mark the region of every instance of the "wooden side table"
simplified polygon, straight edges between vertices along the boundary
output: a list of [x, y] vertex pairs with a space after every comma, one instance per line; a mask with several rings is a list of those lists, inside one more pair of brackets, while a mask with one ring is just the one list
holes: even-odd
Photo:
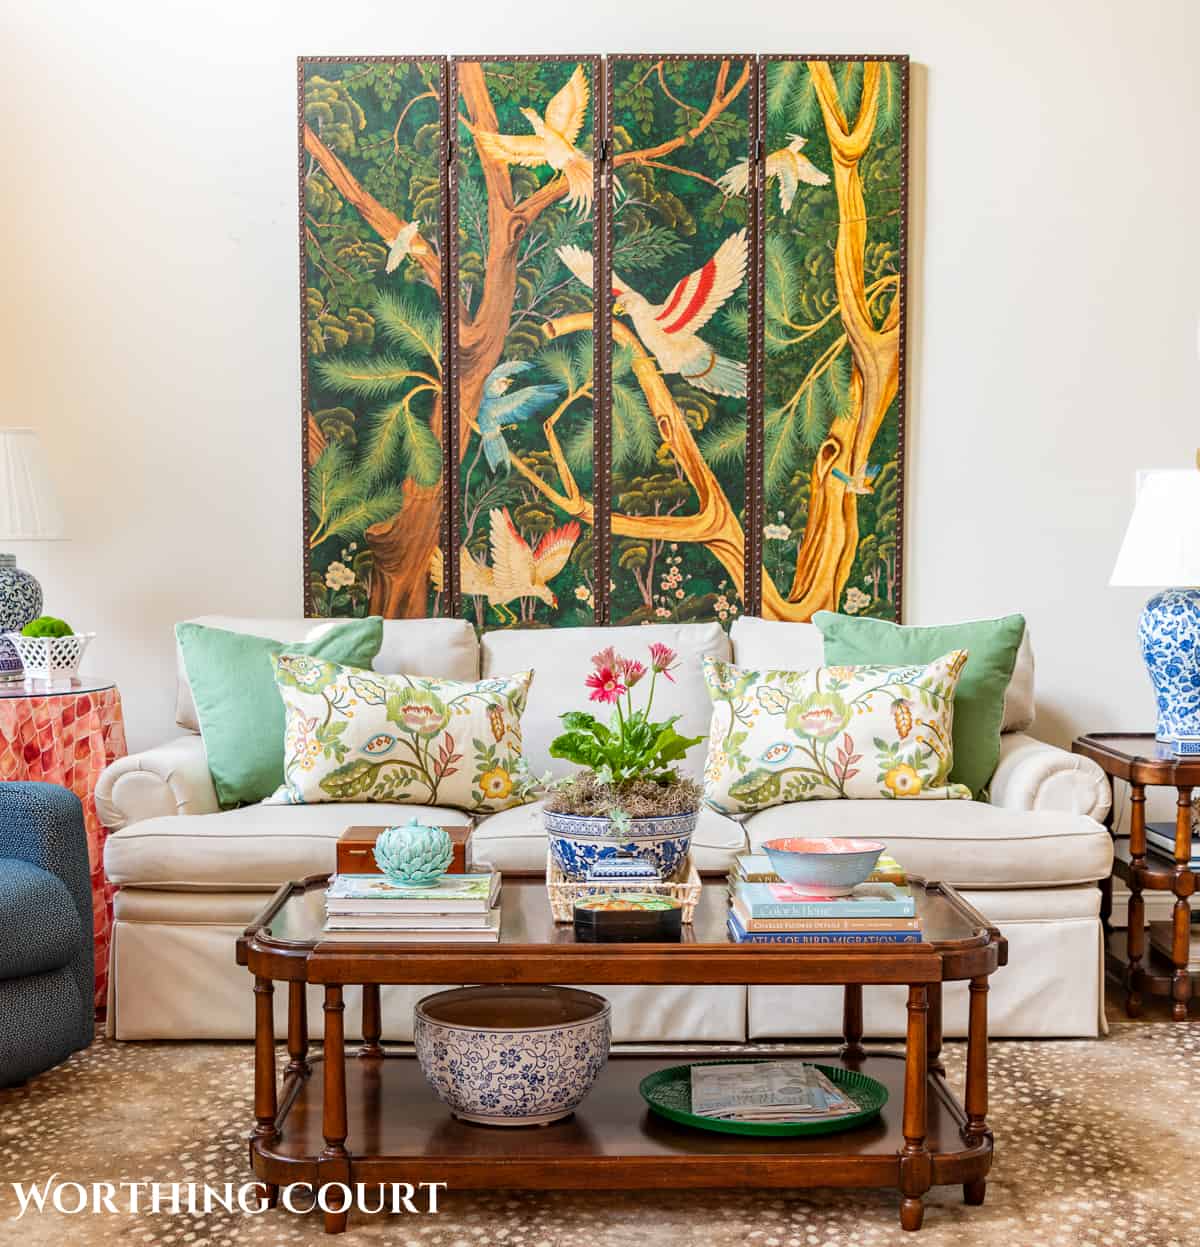
[[[1129, 886], [1127, 961], [1123, 963], [1108, 954], [1127, 991], [1127, 1015], [1139, 1016], [1144, 994], [1172, 997], [1174, 1020], [1187, 1021], [1189, 1003], [1200, 975], [1189, 975], [1190, 899], [1196, 888], [1196, 876], [1189, 868], [1192, 838], [1191, 809], [1193, 789], [1200, 786], [1200, 757], [1179, 757], [1157, 743], [1152, 733], [1118, 734], [1100, 733], [1081, 736], [1072, 743], [1072, 750], [1097, 762], [1111, 778], [1126, 780], [1131, 788], [1131, 827], [1127, 846], [1116, 840], [1113, 873]], [[1174, 861], [1147, 855], [1145, 804], [1146, 786], [1169, 786], [1177, 789]], [[1172, 951], [1170, 973], [1157, 973], [1152, 958], [1146, 957], [1144, 890], [1173, 892], [1175, 899], [1172, 916]], [[1112, 905], [1112, 876], [1104, 883], [1101, 914], [1107, 938]]]
[[42, 781], [60, 785], [74, 792], [83, 805], [92, 883], [95, 962], [95, 1003], [98, 1010], [105, 1006], [113, 892], [103, 873], [103, 848], [107, 833], [96, 812], [94, 797], [96, 780], [104, 768], [127, 753], [120, 696], [113, 681], [84, 676], [76, 682], [27, 679], [24, 683], [0, 686], [0, 781]]

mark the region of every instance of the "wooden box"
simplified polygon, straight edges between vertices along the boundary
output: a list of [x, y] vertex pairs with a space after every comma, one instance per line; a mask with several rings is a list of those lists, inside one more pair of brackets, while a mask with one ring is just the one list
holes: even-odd
[[[374, 859], [373, 850], [376, 839], [388, 827], [381, 826], [351, 826], [343, 832], [337, 844], [336, 869], [339, 874], [376, 874], [381, 873]], [[442, 826], [450, 836], [454, 847], [454, 854], [448, 873], [467, 873], [466, 850], [473, 827], [469, 825]]]

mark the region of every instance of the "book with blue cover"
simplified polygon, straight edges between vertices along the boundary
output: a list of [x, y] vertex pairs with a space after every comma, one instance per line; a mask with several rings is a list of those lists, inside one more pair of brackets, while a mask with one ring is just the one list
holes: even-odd
[[789, 918], [910, 918], [916, 914], [916, 904], [911, 890], [907, 885], [879, 882], [862, 883], [848, 896], [816, 899], [783, 883], [744, 883], [737, 880], [733, 885], [734, 892], [750, 917], [754, 919]]
[[919, 930], [907, 931], [877, 931], [857, 932], [850, 930], [835, 932], [747, 932], [739, 921], [735, 913], [731, 911], [727, 920], [727, 929], [732, 940], [737, 943], [763, 943], [805, 945], [834, 945], [886, 943], [893, 944], [905, 944], [920, 943], [923, 937]]
[[[1174, 862], [1175, 844], [1175, 827], [1173, 823], [1163, 822], [1159, 823], [1147, 823], [1146, 828], [1147, 847], [1159, 857], [1165, 856]], [[1191, 842], [1191, 855], [1189, 863], [1189, 870], [1200, 870], [1200, 836], [1194, 836]]]

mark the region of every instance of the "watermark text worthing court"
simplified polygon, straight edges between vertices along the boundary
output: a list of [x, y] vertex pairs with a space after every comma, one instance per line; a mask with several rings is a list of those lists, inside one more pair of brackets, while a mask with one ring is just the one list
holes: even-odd
[[[19, 1220], [29, 1212], [40, 1214], [51, 1211], [61, 1214], [205, 1215], [220, 1211], [257, 1215], [272, 1206], [261, 1183], [215, 1184], [133, 1181], [83, 1183], [59, 1179], [57, 1172], [43, 1183], [10, 1183], [20, 1209], [10, 1220]], [[315, 1209], [336, 1214], [353, 1209], [365, 1213], [437, 1214], [439, 1195], [447, 1186], [446, 1182], [394, 1183], [378, 1184], [294, 1183], [279, 1187], [278, 1202], [289, 1212], [303, 1214]]]

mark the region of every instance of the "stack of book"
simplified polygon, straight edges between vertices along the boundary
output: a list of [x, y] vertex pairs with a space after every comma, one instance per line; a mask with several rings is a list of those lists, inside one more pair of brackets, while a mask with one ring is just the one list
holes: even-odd
[[734, 880], [731, 885], [731, 907], [728, 919], [729, 936], [737, 943], [779, 943], [812, 945], [878, 943], [919, 943], [922, 938], [913, 894], [906, 884], [868, 882], [860, 885], [848, 896], [820, 898], [801, 893], [785, 883], [759, 883]]
[[325, 893], [326, 917], [323, 938], [328, 941], [361, 942], [470, 942], [499, 940], [501, 912], [497, 903], [500, 885], [500, 873], [484, 874], [446, 874], [436, 883], [423, 887], [398, 887], [380, 875], [358, 874], [336, 874]]

